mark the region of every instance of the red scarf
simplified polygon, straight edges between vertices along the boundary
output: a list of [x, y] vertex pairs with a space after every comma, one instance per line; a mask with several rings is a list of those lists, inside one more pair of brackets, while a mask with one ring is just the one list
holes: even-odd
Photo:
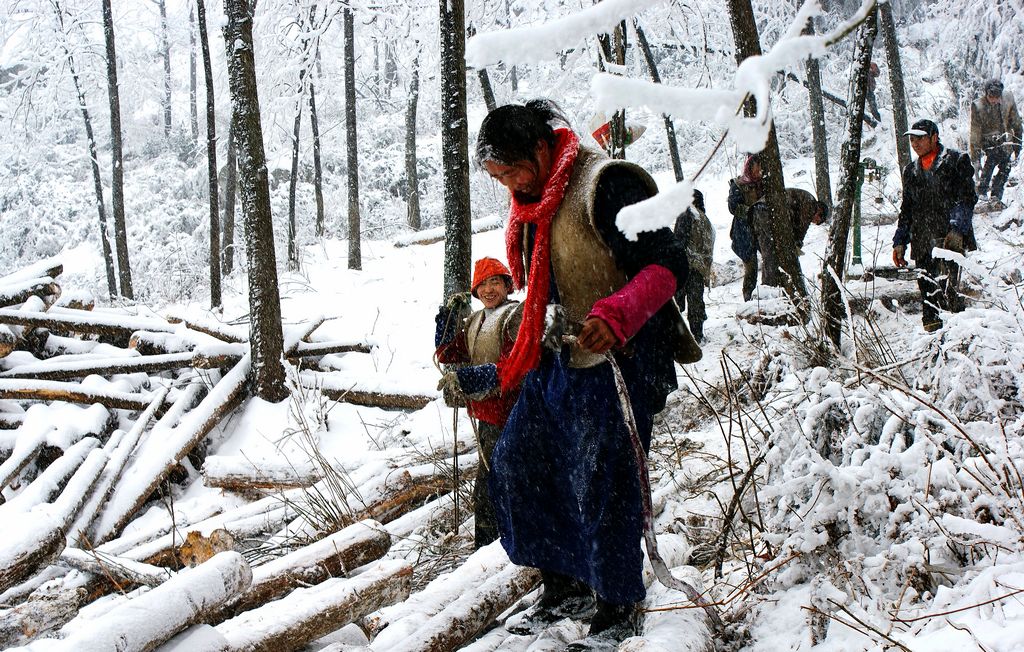
[[517, 201], [514, 194], [511, 201], [509, 224], [506, 233], [506, 247], [510, 269], [515, 287], [520, 290], [526, 281], [524, 271], [523, 238], [526, 224], [536, 225], [522, 321], [514, 347], [506, 359], [499, 364], [499, 376], [503, 392], [516, 388], [527, 373], [539, 365], [546, 307], [550, 296], [550, 239], [551, 223], [563, 200], [579, 149], [579, 139], [570, 129], [556, 129], [556, 141], [552, 149], [552, 166], [538, 202], [524, 204]]

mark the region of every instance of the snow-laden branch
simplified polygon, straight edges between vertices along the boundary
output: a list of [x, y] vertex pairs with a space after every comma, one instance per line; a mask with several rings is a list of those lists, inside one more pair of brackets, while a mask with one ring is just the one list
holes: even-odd
[[[740, 63], [734, 77], [734, 89], [730, 91], [670, 88], [659, 84], [598, 73], [593, 79], [591, 89], [598, 109], [610, 112], [629, 107], [646, 107], [654, 112], [695, 120], [712, 120], [723, 126], [742, 151], [755, 152], [764, 148], [772, 125], [770, 81], [777, 71], [796, 65], [810, 57], [819, 57], [825, 54], [828, 47], [842, 39], [863, 22], [877, 1], [864, 0], [856, 13], [830, 33], [822, 35], [801, 35], [808, 19], [822, 12], [817, 0], [806, 0], [783, 37], [765, 55], [749, 57]], [[635, 240], [639, 233], [673, 226], [678, 215], [691, 207], [693, 180], [684, 181], [649, 199], [622, 209], [616, 219], [617, 226], [628, 239]], [[747, 118], [738, 109], [749, 96], [756, 100], [757, 115]]]
[[570, 15], [539, 25], [481, 33], [468, 40], [466, 47], [466, 62], [470, 67], [481, 68], [501, 62], [509, 64], [530, 64], [553, 58], [561, 51], [573, 48], [589, 35], [611, 32], [616, 25], [647, 8], [663, 4], [667, 0], [605, 0], [600, 3]]

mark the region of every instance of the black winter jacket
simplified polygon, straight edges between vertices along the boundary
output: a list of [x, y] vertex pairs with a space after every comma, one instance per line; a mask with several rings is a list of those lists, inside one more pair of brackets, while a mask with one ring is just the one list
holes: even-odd
[[903, 196], [897, 227], [893, 241], [894, 246], [911, 244], [910, 257], [916, 261], [930, 259], [933, 246], [941, 245], [941, 241], [951, 229], [963, 234], [966, 248], [971, 250], [976, 248], [972, 220], [973, 212], [977, 199], [973, 178], [974, 170], [969, 157], [960, 152], [941, 145], [931, 170], [923, 170], [918, 159], [905, 166], [902, 174]]

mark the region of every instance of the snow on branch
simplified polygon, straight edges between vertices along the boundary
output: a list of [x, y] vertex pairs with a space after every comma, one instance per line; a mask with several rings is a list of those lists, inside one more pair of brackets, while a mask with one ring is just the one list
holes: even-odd
[[481, 68], [501, 62], [510, 64], [523, 63], [530, 64], [553, 58], [561, 51], [572, 48], [589, 35], [612, 31], [617, 24], [647, 8], [663, 4], [666, 0], [605, 0], [601, 3], [575, 13], [540, 25], [501, 30], [479, 34], [470, 39], [466, 46], [466, 63], [472, 67]]

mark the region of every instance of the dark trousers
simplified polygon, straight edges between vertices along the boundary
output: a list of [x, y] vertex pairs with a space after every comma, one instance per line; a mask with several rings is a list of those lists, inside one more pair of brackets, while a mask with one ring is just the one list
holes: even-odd
[[757, 285], [758, 269], [758, 259], [756, 253], [753, 258], [743, 262], [744, 268], [744, 274], [742, 288], [743, 299], [746, 301], [751, 301], [753, 291]]
[[922, 300], [922, 323], [927, 326], [934, 323], [941, 323], [939, 311], [961, 312], [964, 308], [963, 298], [958, 291], [960, 272], [960, 267], [954, 263], [929, 257], [929, 258], [916, 260], [915, 264], [922, 274], [917, 278]]
[[675, 299], [681, 311], [685, 308], [689, 329], [699, 343], [703, 340], [703, 326], [707, 317], [704, 299], [705, 277], [691, 268], [685, 287], [676, 292]]
[[[1004, 187], [1009, 175], [1011, 165], [1009, 152], [1005, 146], [1001, 145], [984, 149], [985, 161], [981, 172], [981, 176], [977, 192], [982, 195], [987, 193], [991, 182], [991, 196], [995, 199], [1001, 199]], [[998, 169], [993, 179], [993, 172]]]
[[501, 434], [502, 429], [498, 426], [481, 421], [478, 425], [477, 434], [479, 441], [479, 450], [480, 462], [478, 466], [477, 478], [474, 484], [473, 496], [475, 523], [475, 548], [480, 548], [498, 539], [499, 535], [494, 507], [490, 495], [488, 479], [489, 473], [489, 468], [494, 449]]

